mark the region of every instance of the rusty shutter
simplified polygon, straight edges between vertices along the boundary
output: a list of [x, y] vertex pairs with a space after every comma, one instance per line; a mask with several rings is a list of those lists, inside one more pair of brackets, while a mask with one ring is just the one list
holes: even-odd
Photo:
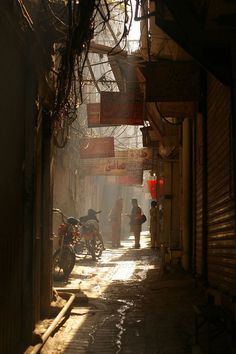
[[209, 74], [208, 79], [207, 109], [208, 113], [207, 130], [207, 152], [208, 168], [207, 172], [208, 176], [207, 181], [208, 185], [207, 206], [207, 224], [208, 240], [207, 244], [208, 248], [207, 264], [208, 270], [208, 281], [210, 286], [220, 289], [228, 293], [233, 293], [236, 289], [236, 249], [235, 226], [235, 213], [234, 200], [232, 190], [233, 174], [232, 176], [231, 131], [231, 95], [230, 88], [223, 85], [217, 80]]
[[202, 122], [202, 114], [198, 114], [197, 119], [195, 123], [195, 132], [196, 136], [195, 141], [196, 141], [195, 148], [195, 192], [195, 249], [194, 255], [195, 263], [195, 273], [197, 278], [201, 278], [203, 274], [203, 145]]

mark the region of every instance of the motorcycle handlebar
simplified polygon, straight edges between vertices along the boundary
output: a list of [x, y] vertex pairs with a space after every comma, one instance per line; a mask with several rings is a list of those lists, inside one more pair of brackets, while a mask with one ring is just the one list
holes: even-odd
[[61, 211], [61, 210], [57, 208], [53, 208], [53, 210], [52, 208], [53, 212], [63, 213]]
[[[63, 223], [66, 223], [68, 218], [59, 208], [52, 208], [53, 212], [58, 213], [61, 215]], [[83, 216], [79, 218], [74, 218], [79, 222], [77, 223], [81, 226], [85, 224], [89, 219], [88, 220], [88, 215], [84, 216]], [[101, 210], [100, 210], [95, 213], [98, 214], [99, 214], [103, 211]], [[71, 218], [73, 218], [72, 216]], [[93, 220], [92, 218], [91, 220]]]
[[60, 209], [56, 208], [51, 209], [54, 211], [52, 212], [59, 213], [61, 215], [63, 223], [64, 221], [65, 223], [66, 218], [67, 218]]
[[[80, 220], [73, 217], [69, 217], [64, 214], [63, 213], [60, 209], [56, 208], [51, 209], [53, 210], [53, 212], [60, 214], [62, 219], [62, 222], [65, 223], [73, 224], [74, 225], [78, 223], [80, 226], [81, 224]], [[72, 218], [72, 222], [71, 220]]]

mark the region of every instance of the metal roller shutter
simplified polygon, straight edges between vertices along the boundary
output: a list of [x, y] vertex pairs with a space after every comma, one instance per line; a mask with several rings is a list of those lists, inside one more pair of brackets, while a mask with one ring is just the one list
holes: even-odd
[[196, 212], [195, 217], [195, 273], [197, 278], [201, 278], [203, 274], [203, 214], [203, 157], [202, 155], [203, 151], [203, 147], [202, 124], [202, 116], [200, 113], [197, 118], [196, 125], [196, 141], [195, 158], [196, 163], [195, 188], [196, 192], [195, 197], [195, 208]]
[[207, 218], [208, 242], [208, 254], [207, 258], [208, 276], [209, 285], [213, 287], [218, 288], [230, 294], [235, 293], [236, 289], [236, 248], [235, 225], [235, 207], [232, 189], [232, 184], [233, 178], [231, 166], [232, 166], [232, 156], [230, 151], [231, 143], [231, 95], [230, 88], [223, 85], [213, 77], [208, 75], [208, 86], [207, 109], [208, 113], [207, 130], [207, 152], [208, 168], [207, 172], [208, 176], [207, 180], [208, 186]]

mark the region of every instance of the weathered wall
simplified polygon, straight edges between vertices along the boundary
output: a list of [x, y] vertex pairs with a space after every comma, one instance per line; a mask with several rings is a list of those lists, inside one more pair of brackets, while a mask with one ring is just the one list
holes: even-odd
[[[36, 52], [38, 63], [41, 59], [34, 33], [25, 22], [22, 14], [18, 12], [19, 8], [8, 3], [5, 8], [1, 6], [0, 21], [0, 45], [1, 49], [0, 64], [0, 118], [1, 122], [0, 137], [0, 148], [1, 174], [0, 193], [3, 203], [1, 211], [2, 221], [0, 239], [0, 259], [3, 278], [4, 290], [1, 294], [0, 339], [0, 352], [6, 354], [15, 354], [22, 353], [25, 347], [30, 344], [34, 327], [40, 316], [47, 297], [47, 305], [50, 301], [50, 276], [44, 273], [50, 274], [50, 268], [45, 269], [44, 257], [49, 258], [44, 249], [50, 250], [48, 246], [50, 229], [50, 220], [42, 215], [50, 215], [44, 211], [49, 204], [50, 192], [50, 137], [46, 131], [48, 127], [42, 129], [42, 114], [37, 111], [41, 104], [35, 105], [38, 98], [38, 79], [40, 74], [38, 64], [36, 69]], [[41, 267], [41, 260], [44, 267]]]
[[[0, 353], [18, 353], [21, 346], [21, 341], [26, 338], [31, 329], [32, 316], [27, 310], [25, 321], [23, 322], [23, 312], [31, 307], [32, 291], [31, 285], [32, 277], [31, 261], [29, 251], [32, 246], [32, 239], [25, 240], [25, 232], [29, 235], [29, 229], [32, 225], [29, 219], [27, 227], [24, 222], [26, 216], [25, 201], [32, 210], [31, 190], [32, 186], [32, 166], [26, 165], [26, 136], [30, 129], [27, 121], [29, 112], [33, 110], [34, 103], [27, 98], [30, 83], [29, 78], [31, 71], [23, 42], [17, 28], [13, 25], [14, 17], [12, 18], [6, 13], [3, 19], [1, 15], [0, 47], [2, 48], [0, 60], [0, 115], [1, 123], [0, 138], [1, 182], [1, 198], [3, 202], [2, 209], [2, 221], [0, 240], [0, 258], [3, 263], [2, 271], [4, 276], [2, 280], [5, 288], [3, 299], [1, 303], [3, 314], [0, 321], [5, 330], [0, 331], [3, 336], [0, 340]], [[26, 187], [25, 183], [25, 175], [29, 176]], [[28, 162], [32, 159], [28, 155]]]

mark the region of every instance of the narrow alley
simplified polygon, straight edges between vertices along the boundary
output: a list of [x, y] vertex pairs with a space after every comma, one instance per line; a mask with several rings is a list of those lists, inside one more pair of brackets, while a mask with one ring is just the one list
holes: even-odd
[[2, 0], [0, 7], [0, 112], [1, 198], [4, 202], [1, 214], [0, 251], [1, 277], [0, 354], [236, 354], [236, 35], [236, 0]]
[[68, 281], [64, 283], [58, 282], [54, 284], [56, 290], [63, 295], [64, 291], [78, 294], [69, 315], [62, 319], [56, 330], [46, 343], [40, 353], [46, 354], [73, 353], [102, 354], [135, 353], [142, 354], [146, 353], [159, 354], [187, 354], [191, 353], [194, 340], [194, 317], [193, 304], [198, 304], [205, 300], [199, 289], [195, 288], [194, 280], [176, 264], [169, 267], [163, 272], [160, 252], [150, 249], [150, 234], [143, 232], [141, 239], [141, 249], [133, 249], [133, 237], [122, 241], [122, 248], [112, 249], [108, 245], [101, 258], [98, 262], [93, 262], [90, 256], [82, 259], [77, 259], [76, 265]]

